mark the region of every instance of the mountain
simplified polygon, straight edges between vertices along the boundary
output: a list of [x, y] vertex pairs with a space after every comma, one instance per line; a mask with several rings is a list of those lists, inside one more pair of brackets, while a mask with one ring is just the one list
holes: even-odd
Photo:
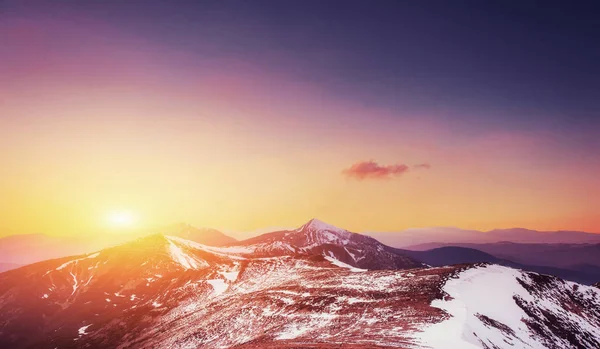
[[492, 263], [513, 268], [557, 276], [563, 279], [572, 281], [587, 285], [590, 285], [600, 279], [600, 268], [562, 268], [544, 265], [538, 265], [518, 263], [513, 260], [498, 257], [488, 253], [473, 248], [453, 246], [446, 246], [424, 251], [416, 251], [397, 249], [398, 253], [405, 255], [425, 264], [436, 267], [456, 264], [477, 263]]
[[[0, 347], [54, 347], [60, 343], [60, 347], [81, 347], [69, 333], [76, 325], [75, 334], [85, 335], [85, 324], [80, 326], [80, 322], [91, 321], [98, 326], [104, 326], [112, 336], [123, 335], [114, 320], [124, 316], [126, 322], [129, 315], [142, 317], [151, 310], [168, 301], [172, 289], [180, 290], [186, 282], [197, 279], [208, 280], [222, 280], [214, 283], [215, 289], [226, 286], [228, 281], [239, 267], [239, 259], [200, 249], [191, 249], [186, 246], [195, 242], [178, 243], [176, 238], [166, 238], [160, 234], [136, 240], [137, 241], [90, 254], [41, 262], [0, 274], [0, 310], [1, 314]], [[134, 320], [134, 328], [146, 324], [138, 318]], [[208, 292], [212, 284], [206, 281], [203, 289]], [[39, 338], [34, 338], [30, 333], [37, 333]]]
[[204, 228], [196, 228], [188, 224], [181, 223], [165, 227], [138, 231], [121, 236], [116, 236], [102, 240], [98, 235], [96, 239], [88, 237], [66, 237], [50, 236], [42, 234], [32, 234], [14, 235], [0, 238], [0, 263], [23, 265], [55, 258], [92, 252], [115, 244], [122, 243], [124, 239], [135, 237], [141, 237], [160, 233], [180, 237], [207, 245], [218, 246], [238, 241], [214, 229]]
[[535, 243], [564, 244], [600, 243], [600, 234], [576, 231], [539, 231], [521, 228], [514, 228], [512, 229], [497, 229], [486, 232], [488, 234], [492, 237], [493, 242], [509, 241], [519, 243]]
[[473, 263], [501, 263], [502, 260], [488, 253], [475, 249], [462, 247], [449, 246], [423, 251], [415, 251], [398, 249], [398, 252], [406, 255], [416, 260], [432, 266], [438, 266]]
[[422, 266], [422, 264], [368, 236], [351, 232], [328, 224], [317, 219], [313, 219], [295, 230], [285, 230], [268, 233], [232, 244], [226, 246], [234, 248], [239, 246], [238, 253], [242, 254], [252, 254], [256, 256], [270, 257], [302, 254], [307, 255], [323, 255], [358, 268], [373, 269], [400, 269], [418, 267]]
[[[512, 260], [516, 262], [527, 264], [542, 265], [564, 268], [581, 267], [585, 268], [586, 265], [600, 267], [600, 244], [523, 244], [508, 242], [498, 242], [500, 243], [480, 244], [452, 243], [451, 245], [477, 249], [494, 255], [498, 257]], [[447, 244], [434, 243], [410, 247], [417, 250], [426, 249], [450, 245]]]
[[153, 233], [157, 233], [165, 235], [175, 236], [207, 245], [214, 246], [220, 246], [235, 243], [237, 240], [217, 230], [209, 228], [197, 228], [185, 223], [181, 223], [170, 226], [154, 230]]
[[446, 242], [454, 242], [458, 241], [463, 242], [467, 241], [472, 243], [474, 239], [480, 239], [482, 236], [482, 232], [474, 230], [467, 230], [450, 227], [434, 227], [430, 228], [412, 228], [395, 232], [365, 232], [364, 234], [371, 236], [384, 243], [393, 247], [404, 248], [409, 246], [431, 242], [437, 242], [441, 241]]
[[[467, 243], [492, 243], [506, 241], [517, 243], [545, 243], [568, 244], [596, 244], [600, 243], [600, 234], [572, 231], [555, 231], [551, 232], [530, 230], [521, 228], [505, 229], [497, 229], [485, 232], [473, 230], [465, 230], [457, 228], [445, 227], [437, 228], [417, 228], [396, 232], [370, 232], [366, 234], [375, 238], [388, 245], [395, 247], [413, 249], [413, 246], [432, 243], [448, 244]], [[428, 249], [441, 246], [428, 246], [421, 249]]]
[[[363, 270], [322, 254], [326, 249], [310, 249], [311, 253], [277, 254], [268, 257], [261, 251], [255, 255], [242, 246], [212, 247], [176, 237], [153, 235], [129, 243], [90, 254], [45, 261], [0, 274], [0, 348], [303, 348], [477, 348], [518, 348], [526, 344], [533, 348], [595, 348], [600, 346], [600, 289], [563, 281], [557, 278], [491, 265], [469, 265], [401, 270]], [[298, 229], [307, 235], [306, 240], [326, 245], [335, 242], [359, 247], [353, 236], [313, 222]], [[300, 238], [282, 234], [281, 245], [299, 243]], [[261, 242], [264, 247], [275, 244], [276, 240], [269, 238]], [[324, 238], [320, 233], [325, 231], [337, 236]]]
[[501, 266], [490, 265], [469, 268], [447, 280], [443, 286], [444, 298], [434, 300], [431, 305], [444, 310], [449, 315], [448, 319], [427, 327], [418, 336], [423, 343], [433, 348], [549, 348], [553, 349], [566, 348], [600, 348], [600, 316], [597, 312], [600, 306], [600, 289], [564, 281], [559, 278], [521, 271]]

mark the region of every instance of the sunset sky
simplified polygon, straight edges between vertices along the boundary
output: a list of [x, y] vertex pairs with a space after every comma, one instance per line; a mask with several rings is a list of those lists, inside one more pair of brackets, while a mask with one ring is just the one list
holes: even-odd
[[585, 2], [537, 2], [425, 1], [324, 1], [217, 1], [187, 2], [151, 1], [18, 1], [0, 2], [0, 235], [42, 233], [57, 235], [96, 234], [126, 223], [141, 228], [182, 222], [230, 231], [248, 231], [270, 226], [297, 226], [314, 217], [353, 231], [393, 231], [412, 227], [445, 226], [484, 230], [517, 226], [540, 230], [581, 230], [600, 233], [600, 23]]

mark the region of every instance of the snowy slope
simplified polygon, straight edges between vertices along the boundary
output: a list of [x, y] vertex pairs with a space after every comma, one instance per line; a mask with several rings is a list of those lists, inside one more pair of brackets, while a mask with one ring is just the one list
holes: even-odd
[[116, 318], [122, 317], [123, 312], [136, 311], [143, 313], [160, 309], [167, 304], [169, 293], [192, 281], [198, 284], [196, 292], [200, 295], [213, 296], [213, 286], [208, 280], [225, 285], [230, 285], [233, 273], [238, 273], [241, 267], [241, 257], [213, 253], [202, 249], [193, 249], [173, 238], [156, 235], [90, 254], [47, 261], [34, 264], [0, 274], [0, 348], [11, 347], [27, 347], [34, 338], [30, 335], [32, 326], [41, 335], [40, 329], [51, 329], [53, 337], [59, 342], [70, 337], [74, 329], [94, 323], [86, 330], [89, 334], [99, 327], [104, 327]]
[[242, 255], [247, 254], [259, 255], [265, 257], [303, 255], [319, 255], [328, 256], [351, 266], [364, 269], [401, 269], [419, 267], [423, 266], [423, 264], [389, 247], [370, 237], [341, 229], [316, 219], [313, 219], [296, 229], [273, 232], [229, 245], [229, 251], [239, 248], [238, 252]]
[[435, 349], [456, 348], [501, 348], [600, 348], [600, 289], [564, 281], [553, 277], [530, 273], [495, 265], [489, 265], [468, 269], [445, 283], [443, 290], [447, 295], [445, 300], [435, 300], [432, 305], [445, 311], [452, 317], [437, 324], [427, 327], [419, 337], [423, 344]]

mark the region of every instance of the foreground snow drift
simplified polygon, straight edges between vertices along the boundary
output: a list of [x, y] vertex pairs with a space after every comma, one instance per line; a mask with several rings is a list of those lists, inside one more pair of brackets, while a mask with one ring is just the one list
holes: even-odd
[[600, 348], [600, 290], [596, 288], [580, 285], [544, 275], [535, 274], [495, 265], [475, 267], [461, 272], [457, 277], [449, 279], [442, 289], [447, 293], [445, 300], [437, 299], [430, 304], [447, 312], [450, 316], [447, 320], [427, 327], [418, 337], [422, 344], [435, 349], [459, 348], [464, 349], [487, 348]]

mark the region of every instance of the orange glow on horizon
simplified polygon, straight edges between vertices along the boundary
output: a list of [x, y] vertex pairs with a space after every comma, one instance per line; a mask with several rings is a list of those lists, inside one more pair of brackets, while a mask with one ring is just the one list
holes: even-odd
[[[259, 68], [230, 61], [199, 63], [182, 53], [172, 53], [161, 47], [127, 38], [110, 44], [93, 36], [83, 48], [60, 38], [80, 39], [77, 29], [33, 21], [8, 21], [0, 24], [0, 41], [23, 51], [16, 53], [0, 69], [7, 76], [0, 88], [0, 162], [0, 236], [25, 233], [84, 236], [117, 227], [149, 228], [180, 222], [230, 231], [249, 231], [270, 226], [298, 226], [314, 216], [352, 231], [394, 231], [414, 227], [447, 226], [483, 230], [518, 226], [538, 230], [580, 230], [600, 233], [600, 164], [561, 150], [559, 143], [540, 133], [495, 131], [457, 134], [450, 123], [435, 119], [446, 110], [404, 111], [381, 109], [326, 93], [316, 86]], [[340, 172], [358, 161], [375, 159], [384, 164], [431, 164], [430, 170], [409, 170], [394, 179], [355, 181]], [[143, 220], [120, 215], [98, 222], [115, 203], [135, 209]], [[91, 27], [91, 34], [107, 29]], [[45, 52], [56, 46], [62, 50]]]

